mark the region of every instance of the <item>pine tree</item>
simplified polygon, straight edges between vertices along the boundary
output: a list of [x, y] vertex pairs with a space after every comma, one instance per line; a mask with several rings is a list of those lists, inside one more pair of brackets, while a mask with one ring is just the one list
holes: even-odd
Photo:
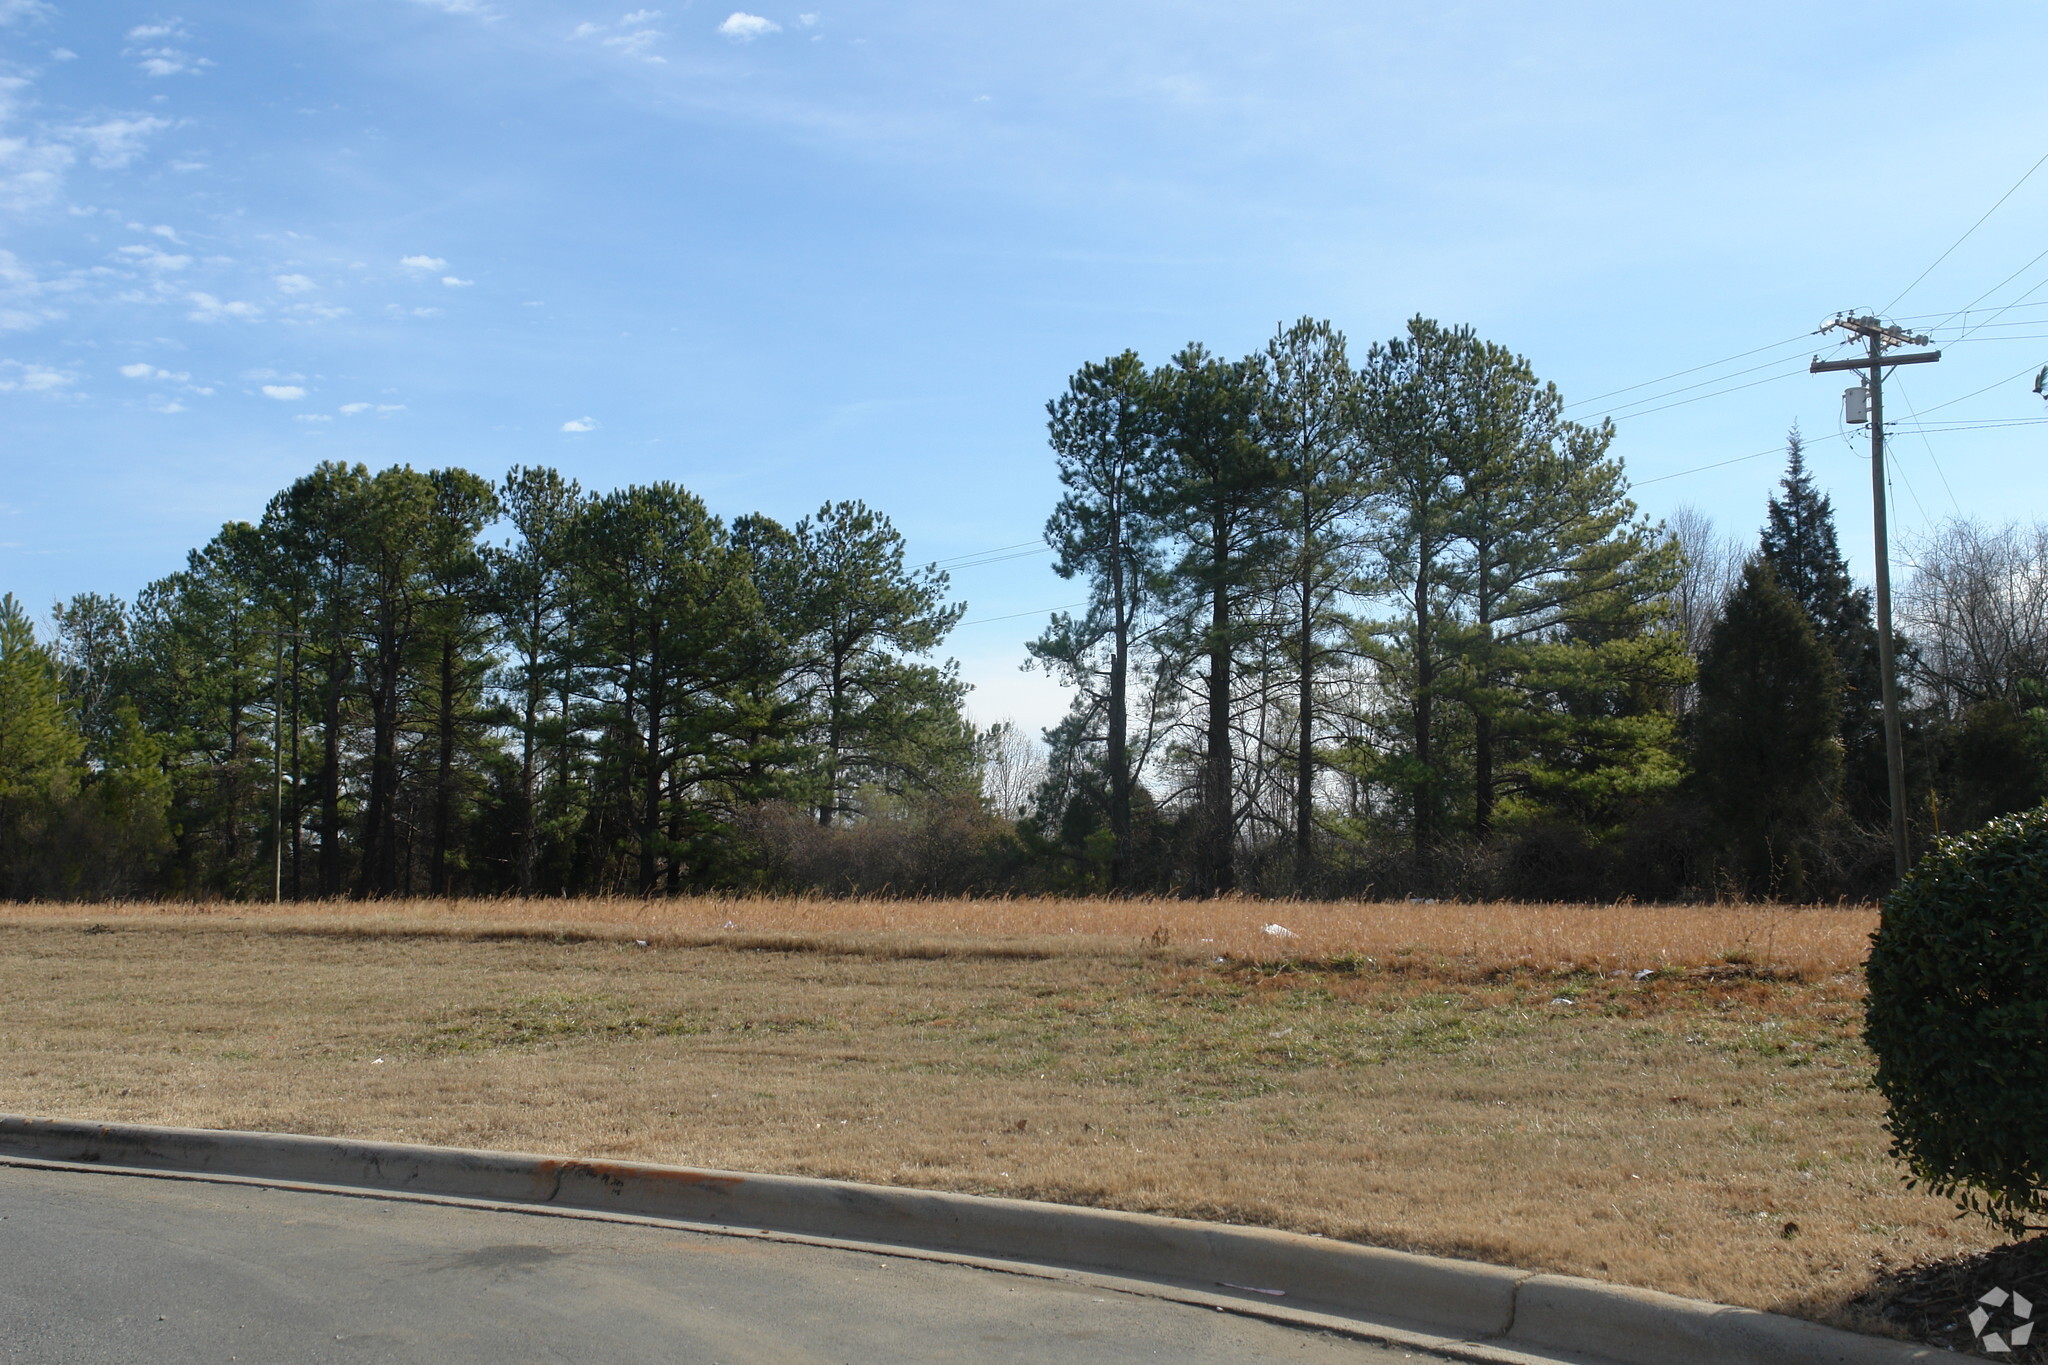
[[36, 639], [33, 626], [18, 601], [10, 594], [0, 596], [0, 894], [15, 896], [49, 894], [58, 889], [51, 864], [60, 851], [54, 845], [58, 826], [77, 788], [84, 745], [62, 696], [57, 662]]
[[1692, 766], [1708, 809], [1733, 858], [1734, 877], [1750, 893], [1795, 898], [1803, 893], [1803, 849], [1836, 805], [1842, 776], [1836, 709], [1841, 684], [1835, 662], [1796, 600], [1779, 584], [1768, 562], [1753, 558], [1712, 632], [1700, 664], [1698, 706], [1694, 716]]
[[1250, 610], [1276, 556], [1279, 479], [1273, 458], [1256, 440], [1258, 389], [1254, 363], [1224, 361], [1192, 343], [1154, 374], [1163, 457], [1154, 507], [1183, 551], [1168, 580], [1181, 661], [1206, 660], [1196, 793], [1199, 813], [1200, 887], [1207, 894], [1225, 894], [1236, 888], [1237, 809], [1234, 693], [1239, 658], [1257, 629]]
[[1788, 435], [1788, 464], [1779, 495], [1770, 498], [1760, 551], [1786, 592], [1802, 607], [1834, 660], [1842, 680], [1836, 728], [1843, 748], [1845, 793], [1851, 812], [1861, 820], [1887, 819], [1889, 798], [1881, 704], [1881, 676], [1870, 590], [1855, 587], [1840, 549], [1830, 497], [1819, 491], [1805, 465], [1801, 435], [1795, 426]]
[[1079, 617], [1057, 614], [1043, 636], [1027, 645], [1034, 658], [1076, 689], [1072, 723], [1056, 732], [1089, 752], [1100, 746], [1106, 782], [1110, 847], [1109, 891], [1127, 891], [1131, 872], [1132, 796], [1138, 766], [1131, 753], [1130, 687], [1141, 616], [1148, 611], [1158, 555], [1158, 528], [1147, 507], [1158, 472], [1157, 422], [1150, 377], [1135, 352], [1127, 351], [1099, 363], [1086, 364], [1069, 380], [1067, 392], [1048, 404], [1049, 432], [1064, 493], [1047, 524], [1045, 537], [1057, 555], [1054, 569], [1062, 578], [1085, 577], [1089, 591], [1088, 605]]
[[1328, 728], [1322, 701], [1340, 656], [1339, 642], [1349, 623], [1339, 603], [1356, 580], [1363, 551], [1356, 521], [1373, 494], [1367, 468], [1361, 382], [1349, 363], [1344, 335], [1327, 322], [1304, 318], [1279, 332], [1257, 358], [1259, 439], [1273, 460], [1281, 489], [1277, 507], [1280, 536], [1274, 586], [1276, 614], [1288, 637], [1283, 650], [1295, 730], [1292, 753], [1282, 755], [1291, 768], [1293, 860], [1296, 889], [1305, 891], [1314, 876], [1315, 794], [1322, 767], [1319, 727]]

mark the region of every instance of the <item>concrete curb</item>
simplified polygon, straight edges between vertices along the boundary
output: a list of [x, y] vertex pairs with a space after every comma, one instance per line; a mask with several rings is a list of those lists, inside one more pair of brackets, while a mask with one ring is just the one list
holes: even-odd
[[[776, 1232], [1251, 1291], [1283, 1291], [1288, 1305], [1304, 1311], [1418, 1324], [1452, 1343], [1597, 1357], [1621, 1365], [1900, 1365], [1950, 1354], [1845, 1332], [1788, 1317], [1585, 1280], [1394, 1251], [1278, 1231], [1043, 1203], [814, 1179], [313, 1137], [0, 1116], [0, 1158], [196, 1174], [645, 1217], [735, 1230]], [[1413, 1343], [1412, 1330], [1389, 1334]]]

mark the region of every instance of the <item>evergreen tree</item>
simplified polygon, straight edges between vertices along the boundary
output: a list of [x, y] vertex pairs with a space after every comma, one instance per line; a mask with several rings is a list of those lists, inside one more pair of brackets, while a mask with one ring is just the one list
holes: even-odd
[[[1837, 727], [1844, 755], [1845, 794], [1852, 814], [1870, 822], [1888, 818], [1889, 793], [1882, 714], [1881, 673], [1870, 590], [1855, 587], [1840, 549], [1831, 500], [1818, 490], [1805, 464], [1801, 435], [1795, 426], [1787, 437], [1788, 464], [1779, 495], [1770, 498], [1760, 549], [1782, 586], [1803, 609], [1835, 661], [1841, 680]], [[1896, 649], [1904, 655], [1904, 641]]]
[[1295, 733], [1291, 755], [1293, 861], [1297, 886], [1305, 889], [1313, 875], [1316, 787], [1323, 765], [1319, 755], [1327, 678], [1340, 662], [1348, 619], [1340, 603], [1357, 578], [1361, 549], [1356, 520], [1374, 493], [1367, 468], [1360, 380], [1349, 364], [1344, 337], [1326, 322], [1303, 318], [1274, 337], [1257, 359], [1259, 439], [1273, 458], [1281, 490], [1278, 506], [1281, 546], [1275, 581], [1278, 616], [1288, 637], [1284, 647]]
[[1237, 811], [1234, 688], [1237, 661], [1257, 626], [1252, 606], [1275, 556], [1279, 483], [1273, 458], [1257, 441], [1258, 386], [1253, 363], [1223, 361], [1192, 343], [1154, 375], [1163, 455], [1156, 508], [1183, 552], [1168, 577], [1182, 666], [1207, 662], [1201, 685], [1201, 727], [1197, 750], [1198, 884], [1206, 894], [1225, 894], [1236, 888]]
[[815, 690], [822, 791], [817, 820], [825, 827], [857, 815], [859, 788], [872, 783], [893, 791], [950, 785], [972, 758], [974, 735], [959, 716], [965, 690], [953, 667], [917, 663], [910, 657], [938, 648], [965, 610], [964, 603], [947, 603], [948, 576], [932, 568], [909, 569], [903, 539], [887, 517], [856, 501], [828, 504], [794, 528], [798, 556], [806, 571], [806, 619], [799, 670]]
[[442, 469], [428, 475], [436, 495], [422, 565], [425, 594], [422, 610], [423, 679], [415, 690], [421, 725], [433, 737], [432, 776], [427, 794], [429, 846], [427, 886], [431, 895], [453, 895], [457, 865], [467, 863], [457, 825], [468, 818], [483, 790], [489, 763], [497, 748], [491, 731], [503, 718], [486, 705], [485, 684], [495, 640], [490, 602], [491, 574], [479, 540], [485, 525], [502, 510], [492, 483], [462, 469]]
[[105, 763], [120, 725], [116, 715], [121, 697], [130, 682], [131, 649], [127, 608], [120, 599], [95, 593], [78, 593], [68, 602], [59, 602], [52, 611], [56, 630], [54, 653], [60, 664], [65, 694], [87, 746], [87, 760], [92, 763]]
[[1842, 772], [1836, 713], [1841, 682], [1835, 661], [1795, 599], [1779, 584], [1768, 562], [1752, 559], [1711, 634], [1700, 665], [1698, 706], [1694, 717], [1692, 766], [1709, 812], [1730, 851], [1735, 878], [1748, 893], [1796, 898], [1804, 893], [1804, 848], [1837, 806]]
[[77, 792], [84, 745], [62, 696], [57, 661], [37, 642], [32, 622], [12, 594], [0, 595], [0, 891], [13, 898], [58, 892], [62, 880], [56, 869], [60, 814]]
[[592, 500], [576, 522], [574, 571], [585, 601], [580, 654], [590, 698], [603, 711], [609, 792], [604, 793], [629, 820], [623, 845], [633, 861], [633, 885], [642, 894], [678, 890], [714, 859], [713, 785], [730, 782], [742, 765], [733, 699], [746, 669], [742, 638], [759, 620], [759, 599], [723, 524], [694, 496], [671, 483], [625, 488]]
[[1450, 659], [1447, 643], [1454, 601], [1462, 586], [1461, 566], [1453, 552], [1453, 522], [1461, 489], [1443, 432], [1454, 419], [1453, 399], [1460, 334], [1419, 316], [1410, 321], [1404, 335], [1372, 348], [1362, 372], [1376, 511], [1364, 530], [1374, 564], [1367, 587], [1390, 613], [1358, 628], [1358, 648], [1375, 664], [1381, 706], [1394, 711], [1384, 743], [1360, 743], [1359, 775], [1370, 784], [1390, 786], [1405, 803], [1413, 850], [1425, 882], [1441, 835], [1452, 785], [1438, 700]]
[[1045, 537], [1056, 553], [1054, 569], [1062, 578], [1086, 577], [1090, 600], [1080, 616], [1056, 615], [1045, 634], [1027, 646], [1034, 657], [1076, 689], [1073, 723], [1059, 730], [1063, 742], [1091, 753], [1099, 749], [1105, 777], [1110, 850], [1107, 881], [1111, 892], [1127, 891], [1131, 875], [1132, 793], [1147, 745], [1132, 756], [1130, 693], [1142, 615], [1148, 610], [1159, 552], [1157, 525], [1147, 511], [1158, 473], [1157, 420], [1150, 377], [1134, 352], [1085, 365], [1069, 380], [1067, 392], [1048, 404], [1049, 433], [1064, 494], [1047, 523]]
[[585, 500], [579, 485], [549, 468], [514, 467], [499, 487], [500, 500], [515, 535], [510, 544], [487, 555], [492, 577], [491, 599], [507, 661], [496, 682], [512, 707], [518, 747], [518, 774], [514, 803], [517, 826], [513, 856], [513, 888], [523, 895], [535, 892], [544, 846], [555, 855], [557, 877], [567, 872], [558, 860], [582, 803], [576, 799], [577, 733], [571, 717], [576, 595], [571, 573], [571, 530]]

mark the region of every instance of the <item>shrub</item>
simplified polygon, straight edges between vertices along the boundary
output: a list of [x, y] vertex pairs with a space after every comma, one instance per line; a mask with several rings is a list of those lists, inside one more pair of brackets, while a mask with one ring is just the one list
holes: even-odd
[[1907, 1163], [1915, 1181], [2016, 1233], [2027, 1230], [2029, 1216], [2048, 1210], [2048, 804], [1940, 842], [1885, 902], [1869, 961], [1865, 1037], [1877, 1059], [1876, 1084], [1887, 1099], [1894, 1154]]

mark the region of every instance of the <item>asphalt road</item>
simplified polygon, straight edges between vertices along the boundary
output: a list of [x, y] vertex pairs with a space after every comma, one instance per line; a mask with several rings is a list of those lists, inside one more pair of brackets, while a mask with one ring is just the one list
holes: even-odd
[[1436, 1358], [1162, 1300], [939, 1263], [646, 1226], [234, 1185], [0, 1166], [0, 1361], [39, 1365], [179, 1365], [418, 1362], [422, 1365], [655, 1362], [701, 1365], [896, 1365], [907, 1362], [1039, 1362], [1090, 1365], [1145, 1361], [1375, 1365]]

